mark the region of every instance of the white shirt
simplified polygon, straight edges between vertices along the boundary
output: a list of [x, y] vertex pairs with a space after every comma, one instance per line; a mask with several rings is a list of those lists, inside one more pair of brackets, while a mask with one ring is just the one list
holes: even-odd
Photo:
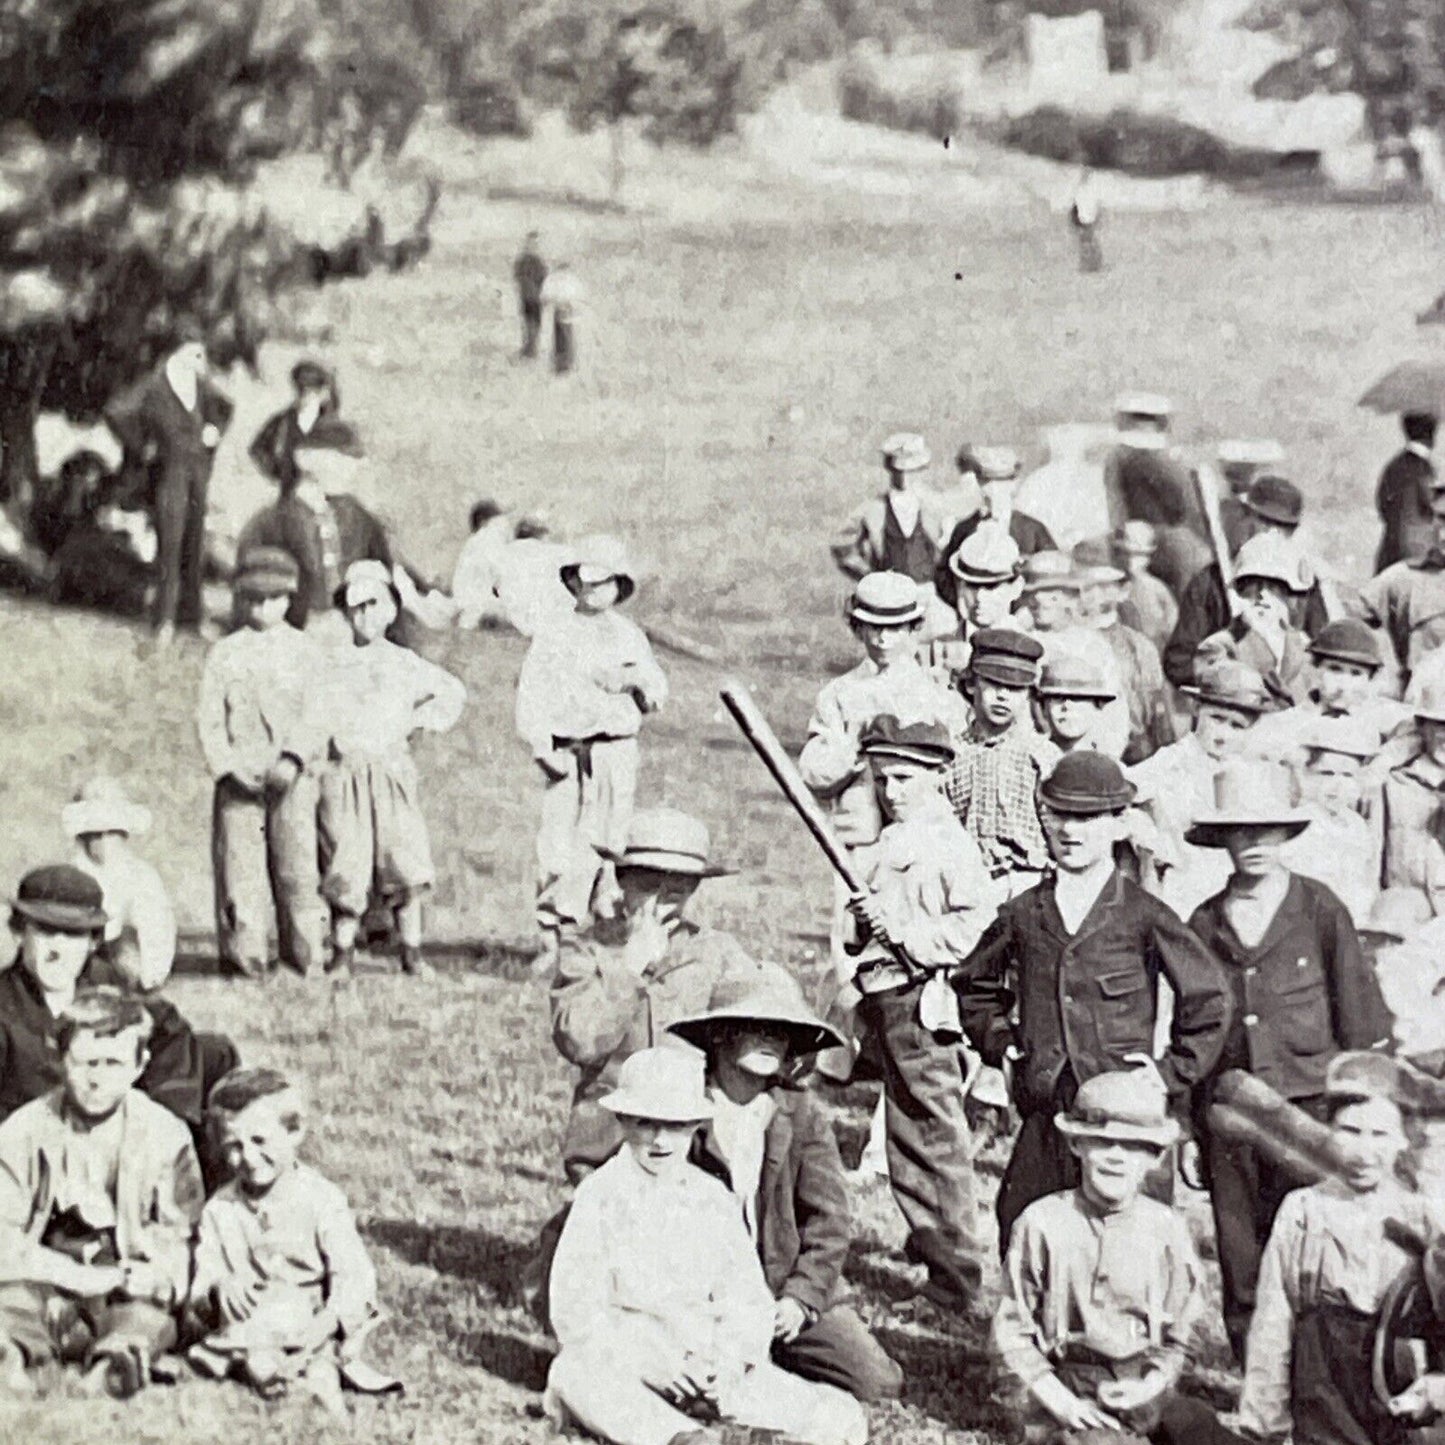
[[164, 372], [168, 385], [187, 412], [195, 412], [199, 398], [199, 381], [195, 372], [190, 366], [180, 364], [178, 356], [174, 353], [165, 363]]
[[1055, 902], [1066, 929], [1071, 936], [1076, 933], [1114, 872], [1114, 860], [1110, 856], [1079, 873], [1060, 870], [1054, 880]]
[[756, 1239], [758, 1226], [757, 1209], [767, 1130], [776, 1111], [775, 1102], [767, 1092], [760, 1093], [749, 1105], [738, 1105], [719, 1088], [709, 1091], [716, 1111], [709, 1127], [710, 1137], [723, 1161], [728, 1167], [732, 1191], [742, 1206], [744, 1222], [751, 1237]]
[[144, 991], [159, 989], [170, 976], [176, 948], [177, 931], [175, 915], [161, 876], [151, 864], [127, 850], [100, 866], [83, 849], [78, 847], [71, 862], [101, 885], [107, 922], [105, 932], [106, 941], [115, 941], [128, 931], [134, 934], [138, 952], [136, 976], [127, 980]]
[[466, 688], [459, 678], [408, 649], [383, 638], [364, 646], [343, 646], [326, 655], [330, 667], [324, 681], [325, 708], [324, 722], [336, 754], [343, 758], [394, 758], [407, 755], [409, 736], [418, 729], [444, 733], [457, 722], [466, 703]]
[[892, 490], [888, 496], [888, 501], [902, 533], [906, 536], [911, 535], [917, 526], [921, 512], [921, 502], [916, 493], [903, 490]]

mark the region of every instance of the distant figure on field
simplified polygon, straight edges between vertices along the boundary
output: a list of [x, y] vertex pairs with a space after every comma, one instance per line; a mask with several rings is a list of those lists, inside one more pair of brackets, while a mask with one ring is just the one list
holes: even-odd
[[52, 486], [44, 488], [31, 515], [32, 532], [41, 548], [49, 553], [47, 592], [52, 603], [92, 607], [126, 617], [141, 617], [147, 610], [155, 577], [157, 538], [144, 496], [131, 494], [123, 475], [111, 474], [102, 456], [84, 449], [66, 460]]
[[517, 289], [522, 326], [522, 343], [520, 355], [524, 359], [536, 358], [543, 317], [543, 294], [548, 275], [548, 267], [538, 251], [539, 234], [534, 230], [527, 233], [521, 250], [514, 261], [513, 274]]
[[1431, 548], [1435, 537], [1431, 498], [1436, 476], [1432, 453], [1437, 431], [1437, 417], [1414, 412], [1400, 418], [1406, 445], [1389, 461], [1378, 481], [1375, 505], [1384, 529], [1375, 557], [1376, 575], [1395, 562], [1423, 557]]
[[257, 434], [247, 454], [266, 478], [283, 485], [293, 484], [299, 479], [295, 453], [299, 438], [309, 435], [320, 419], [333, 417], [339, 412], [340, 400], [335, 378], [329, 370], [314, 360], [306, 359], [297, 363], [290, 375], [295, 397], [289, 406], [269, 419]]
[[558, 374], [567, 374], [575, 369], [577, 348], [576, 329], [584, 294], [580, 281], [568, 262], [560, 262], [545, 278], [541, 285], [540, 298], [542, 305], [551, 308], [553, 329], [553, 371]]
[[456, 609], [456, 626], [467, 632], [481, 626], [507, 625], [529, 638], [550, 620], [573, 611], [574, 599], [560, 579], [560, 569], [572, 559], [572, 548], [552, 538], [548, 528], [537, 519], [506, 512], [491, 498], [476, 502], [470, 513], [471, 534], [462, 547], [452, 575], [451, 596]]
[[1101, 219], [1101, 208], [1097, 185], [1092, 169], [1086, 165], [1083, 169], [1072, 200], [1070, 219], [1078, 241], [1080, 271], [1087, 274], [1100, 272], [1105, 268], [1098, 232]]

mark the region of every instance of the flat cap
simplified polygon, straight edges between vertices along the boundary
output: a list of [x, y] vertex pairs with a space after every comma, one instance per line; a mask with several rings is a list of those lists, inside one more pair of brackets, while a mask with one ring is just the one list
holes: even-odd
[[973, 635], [970, 669], [972, 675], [1008, 686], [1023, 687], [1031, 686], [1037, 681], [1043, 648], [1037, 639], [1012, 629], [984, 628]]

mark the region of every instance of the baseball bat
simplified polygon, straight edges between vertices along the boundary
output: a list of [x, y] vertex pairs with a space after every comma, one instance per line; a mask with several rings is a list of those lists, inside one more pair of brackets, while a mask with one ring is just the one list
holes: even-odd
[[745, 685], [730, 679], [720, 686], [720, 698], [742, 732], [849, 891], [854, 894], [866, 892], [866, 888], [854, 869], [842, 844], [837, 840], [824, 814]]
[[1218, 474], [1211, 466], [1202, 465], [1192, 473], [1197, 498], [1206, 524], [1209, 542], [1230, 604], [1231, 615], [1235, 610], [1232, 588], [1234, 579], [1232, 558], [1225, 535], [1220, 507]]
[[1208, 1121], [1212, 1130], [1234, 1142], [1247, 1144], [1303, 1184], [1312, 1184], [1339, 1173], [1340, 1163], [1329, 1128], [1300, 1109], [1260, 1079], [1241, 1070], [1228, 1070], [1222, 1075], [1208, 1111]]

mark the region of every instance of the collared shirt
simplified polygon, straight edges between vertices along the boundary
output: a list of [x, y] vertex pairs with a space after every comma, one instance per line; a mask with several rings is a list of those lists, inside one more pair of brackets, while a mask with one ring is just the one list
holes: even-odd
[[1445, 802], [1445, 768], [1422, 751], [1388, 772], [1383, 784], [1384, 822], [1384, 848], [1382, 880], [1385, 887], [1431, 888], [1445, 880], [1445, 863], [1441, 843], [1442, 806]]
[[1183, 1370], [1193, 1321], [1201, 1305], [1201, 1271], [1185, 1220], [1173, 1210], [1142, 1195], [1115, 1213], [1105, 1213], [1076, 1190], [1050, 1195], [1028, 1206], [1014, 1225], [1005, 1266], [1004, 1292], [993, 1321], [994, 1342], [1005, 1367], [1028, 1386], [1051, 1373], [1070, 1346], [1080, 1346], [1114, 1361], [1149, 1358], [1172, 1384]]
[[740, 1105], [732, 1101], [721, 1089], [714, 1088], [709, 1091], [714, 1107], [714, 1114], [708, 1126], [709, 1140], [722, 1162], [727, 1166], [731, 1190], [738, 1199], [749, 1235], [756, 1241], [758, 1234], [758, 1196], [763, 1166], [767, 1131], [777, 1109], [771, 1094], [764, 1091], [747, 1105]]
[[1399, 665], [1407, 674], [1427, 655], [1445, 644], [1445, 556], [1437, 546], [1432, 546], [1424, 556], [1392, 563], [1359, 590], [1367, 611], [1367, 620], [1385, 629]]
[[1040, 781], [1050, 773], [1061, 754], [1053, 743], [1039, 735], [1026, 720], [1019, 720], [1000, 734], [987, 732], [973, 724], [966, 733], [945, 780], [945, 793], [959, 818], [977, 842], [992, 876], [1019, 869], [1041, 871], [1049, 864], [1049, 854], [1038, 811], [1037, 790]]
[[1413, 454], [1429, 462], [1433, 462], [1433, 452], [1430, 447], [1417, 441], [1410, 440], [1405, 443], [1403, 450]]

